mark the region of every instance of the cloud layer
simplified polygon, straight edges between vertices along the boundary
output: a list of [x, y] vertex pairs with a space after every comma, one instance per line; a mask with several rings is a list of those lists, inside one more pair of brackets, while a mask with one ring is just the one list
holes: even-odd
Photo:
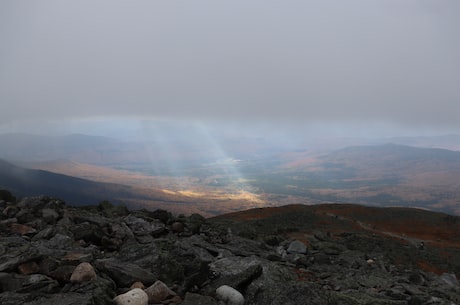
[[239, 1], [216, 2], [212, 1], [44, 1], [32, 2], [2, 1], [0, 8], [0, 97], [2, 108], [0, 118], [2, 122], [34, 118], [50, 119], [101, 116], [140, 116], [182, 119], [321, 121], [380, 121], [413, 126], [449, 126], [460, 129], [460, 1], [424, 1], [391, 1]]

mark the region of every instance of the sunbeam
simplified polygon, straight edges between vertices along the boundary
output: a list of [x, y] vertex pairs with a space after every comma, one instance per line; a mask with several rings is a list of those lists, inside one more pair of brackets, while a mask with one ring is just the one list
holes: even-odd
[[211, 155], [214, 155], [218, 158], [210, 165], [219, 170], [222, 177], [223, 182], [215, 181], [216, 185], [226, 184], [223, 186], [231, 192], [229, 198], [234, 199], [241, 199], [259, 203], [263, 202], [258, 195], [251, 192], [252, 187], [245, 182], [247, 181], [238, 168], [240, 160], [234, 156], [228, 154], [223, 148], [220, 142], [212, 132], [210, 132], [210, 128], [201, 121], [195, 121], [195, 126], [205, 143], [207, 148], [212, 152]]

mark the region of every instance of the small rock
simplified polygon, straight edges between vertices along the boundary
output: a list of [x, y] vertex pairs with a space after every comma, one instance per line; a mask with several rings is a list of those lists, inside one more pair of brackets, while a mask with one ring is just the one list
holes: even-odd
[[8, 206], [3, 210], [2, 214], [7, 217], [10, 218], [14, 216], [18, 211], [16, 207], [12, 206]]
[[143, 290], [138, 288], [135, 288], [131, 290], [124, 294], [119, 295], [113, 299], [113, 302], [117, 305], [148, 305], [149, 300], [147, 294]]
[[35, 229], [26, 225], [16, 223], [12, 223], [14, 224], [11, 224], [10, 228], [13, 233], [17, 233], [23, 235], [33, 234], [37, 232]]
[[182, 233], [184, 230], [184, 225], [180, 222], [174, 222], [171, 226], [172, 231], [178, 233]]
[[290, 253], [306, 254], [307, 252], [307, 248], [304, 243], [303, 243], [298, 240], [293, 240], [289, 245], [287, 252]]
[[84, 253], [72, 252], [68, 252], [62, 259], [62, 260], [70, 262], [87, 262], [92, 261], [93, 257], [94, 256], [90, 253]]
[[36, 234], [34, 235], [33, 240], [48, 239], [50, 239], [55, 234], [54, 229], [53, 227], [48, 227], [40, 231]]
[[47, 242], [47, 247], [51, 249], [63, 249], [70, 248], [74, 241], [70, 236], [58, 233]]
[[31, 209], [22, 209], [16, 213], [15, 218], [17, 218], [19, 223], [24, 224], [32, 221], [36, 219], [36, 217]]
[[28, 274], [38, 273], [40, 268], [39, 267], [35, 261], [29, 261], [31, 262], [24, 263], [18, 266], [18, 269], [19, 273], [27, 275]]
[[158, 303], [166, 299], [171, 296], [175, 296], [176, 294], [175, 292], [171, 290], [168, 286], [161, 281], [158, 280], [152, 285], [146, 289], [145, 290], [148, 296], [148, 299], [150, 303]]
[[77, 283], [79, 283], [93, 280], [97, 277], [94, 269], [92, 265], [88, 263], [84, 262], [78, 265], [73, 272], [70, 278], [70, 282]]
[[42, 217], [47, 223], [51, 224], [55, 224], [57, 221], [59, 217], [59, 215], [54, 209], [46, 208], [42, 210]]
[[287, 254], [287, 253], [284, 247], [282, 246], [277, 246], [275, 250], [278, 255], [282, 258], [285, 258]]
[[216, 295], [217, 299], [223, 301], [225, 305], [244, 305], [245, 300], [243, 296], [240, 292], [235, 289], [231, 287], [226, 285], [223, 285], [216, 289]]
[[443, 273], [440, 277], [441, 280], [448, 285], [452, 287], [459, 287], [459, 282], [455, 274], [451, 273]]
[[145, 289], [145, 287], [143, 283], [139, 281], [134, 282], [131, 286], [130, 289], [138, 288], [141, 289]]

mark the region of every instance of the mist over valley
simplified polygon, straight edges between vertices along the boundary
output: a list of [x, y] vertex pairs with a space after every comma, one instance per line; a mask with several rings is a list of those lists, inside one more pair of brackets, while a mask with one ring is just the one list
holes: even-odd
[[138, 208], [164, 208], [187, 214], [197, 212], [208, 216], [257, 207], [266, 207], [290, 204], [349, 203], [380, 206], [408, 206], [459, 214], [460, 187], [457, 182], [460, 177], [460, 152], [456, 151], [460, 143], [460, 136], [378, 138], [343, 137], [339, 138], [307, 138], [281, 141], [276, 137], [246, 136], [218, 134], [206, 130], [201, 126], [194, 129], [176, 129], [172, 132], [162, 128], [161, 138], [157, 133], [141, 139], [138, 131], [130, 137], [93, 136], [80, 134], [52, 136], [24, 134], [0, 134], [0, 158], [9, 163], [4, 163], [0, 182], [0, 186], [22, 196], [45, 194], [56, 196], [76, 205], [93, 204], [106, 200]]

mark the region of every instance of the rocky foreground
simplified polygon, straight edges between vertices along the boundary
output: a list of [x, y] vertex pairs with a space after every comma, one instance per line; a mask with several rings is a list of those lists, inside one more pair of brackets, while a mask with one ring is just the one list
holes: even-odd
[[[456, 275], [460, 274], [460, 257], [450, 257], [450, 261], [442, 262], [442, 252], [422, 243], [385, 237], [373, 233], [365, 234], [352, 228], [335, 232], [328, 231], [326, 226], [319, 226], [307, 234], [297, 224], [313, 223], [314, 214], [298, 214], [284, 222], [251, 221], [241, 225], [232, 218], [205, 219], [199, 215], [175, 216], [165, 211], [132, 211], [104, 202], [97, 206], [80, 208], [66, 206], [61, 200], [45, 197], [34, 197], [15, 202], [0, 201], [0, 305], [73, 304], [118, 304], [122, 305], [155, 304], [209, 305], [216, 304], [240, 305], [247, 304], [411, 304], [460, 304], [460, 287]], [[422, 266], [434, 266], [439, 263], [446, 267], [441, 272], [433, 267], [433, 272]], [[332, 215], [334, 221], [346, 221]]]

